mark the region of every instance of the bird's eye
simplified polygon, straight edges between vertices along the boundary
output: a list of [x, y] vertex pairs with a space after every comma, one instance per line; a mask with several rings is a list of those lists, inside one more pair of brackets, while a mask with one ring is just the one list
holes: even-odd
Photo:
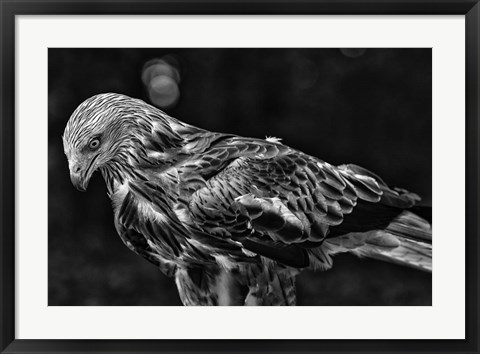
[[92, 150], [96, 150], [99, 146], [100, 144], [100, 140], [97, 138], [95, 138], [91, 140], [89, 144], [89, 148]]

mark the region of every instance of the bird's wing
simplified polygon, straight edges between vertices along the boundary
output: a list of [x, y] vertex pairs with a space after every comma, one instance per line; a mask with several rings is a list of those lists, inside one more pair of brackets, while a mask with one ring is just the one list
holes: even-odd
[[[419, 199], [416, 195], [403, 191], [391, 189], [379, 178], [369, 171], [354, 165], [348, 165], [336, 167], [283, 145], [259, 140], [237, 138], [225, 141], [210, 151], [206, 151], [195, 165], [203, 167], [190, 174], [206, 180], [206, 184], [192, 195], [189, 205], [195, 223], [210, 234], [231, 239], [242, 244], [246, 250], [295, 267], [306, 267], [312, 260], [310, 249], [320, 249], [325, 240], [348, 234], [361, 233], [385, 228], [406, 209], [414, 205]], [[344, 246], [329, 245], [334, 248], [325, 254], [344, 251]]]

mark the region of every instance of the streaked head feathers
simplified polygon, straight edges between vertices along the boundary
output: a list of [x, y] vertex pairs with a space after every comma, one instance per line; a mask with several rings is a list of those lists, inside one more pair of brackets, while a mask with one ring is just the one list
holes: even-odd
[[[156, 135], [159, 139], [155, 142], [159, 148], [162, 141], [171, 144], [180, 140], [169, 124], [170, 117], [160, 110], [153, 107], [140, 100], [116, 93], [104, 93], [89, 98], [79, 105], [70, 118], [65, 129], [63, 137], [64, 150], [68, 159], [72, 181], [78, 189], [85, 190], [91, 175], [96, 169], [103, 168], [112, 173], [120, 169], [129, 169], [131, 163], [146, 155], [146, 146], [155, 140]], [[162, 140], [163, 135], [167, 137]]]

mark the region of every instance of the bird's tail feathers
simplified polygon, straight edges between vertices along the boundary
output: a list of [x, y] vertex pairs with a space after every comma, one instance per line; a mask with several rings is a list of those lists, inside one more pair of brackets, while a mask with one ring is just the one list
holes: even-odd
[[389, 249], [384, 247], [368, 244], [358, 249], [350, 251], [354, 254], [360, 257], [366, 257], [379, 260], [410, 267], [425, 271], [432, 272], [432, 249], [431, 244], [415, 241], [394, 236], [398, 239], [399, 245]]
[[414, 268], [425, 271], [432, 272], [432, 236], [431, 225], [428, 221], [409, 211], [405, 211], [396, 218], [385, 229], [361, 233], [352, 233], [342, 236], [326, 240], [322, 246], [310, 252], [310, 258], [315, 269], [327, 269], [331, 267], [332, 263], [331, 256], [338, 253], [348, 252], [356, 255], [360, 257], [367, 257]]

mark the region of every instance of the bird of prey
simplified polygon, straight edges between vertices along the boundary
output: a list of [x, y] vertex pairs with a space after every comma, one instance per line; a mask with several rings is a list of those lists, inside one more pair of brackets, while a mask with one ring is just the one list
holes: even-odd
[[364, 168], [351, 164], [335, 166], [283, 144], [276, 138], [258, 139], [207, 131], [182, 122], [143, 101], [119, 94], [107, 93], [94, 96], [81, 103], [71, 116], [66, 126], [63, 137], [64, 150], [68, 160], [72, 184], [80, 191], [85, 191], [94, 171], [100, 170], [113, 206], [115, 227], [125, 245], [175, 279], [183, 305], [296, 305], [295, 277], [303, 269], [326, 270], [332, 267], [332, 255], [347, 252], [431, 272], [431, 209], [417, 205], [421, 198], [406, 190], [388, 186], [381, 178]]

